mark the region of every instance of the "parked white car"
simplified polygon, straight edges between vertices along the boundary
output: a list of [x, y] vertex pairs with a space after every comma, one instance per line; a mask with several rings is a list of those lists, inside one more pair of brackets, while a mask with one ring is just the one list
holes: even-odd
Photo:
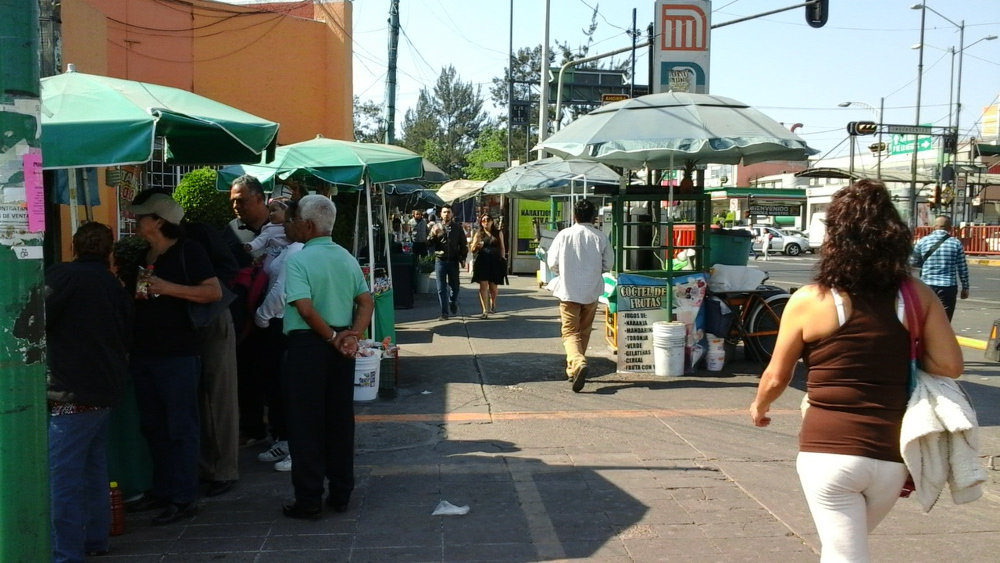
[[754, 236], [752, 247], [755, 251], [761, 251], [763, 247], [763, 235], [768, 232], [771, 236], [770, 247], [770, 252], [780, 252], [789, 256], [797, 256], [804, 252], [811, 252], [812, 248], [806, 238], [799, 236], [785, 234], [775, 228], [767, 226], [738, 226], [734, 229], [750, 230]]

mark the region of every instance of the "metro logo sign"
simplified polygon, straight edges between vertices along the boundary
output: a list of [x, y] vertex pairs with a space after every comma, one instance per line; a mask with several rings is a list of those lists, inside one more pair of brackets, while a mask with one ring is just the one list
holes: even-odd
[[707, 51], [710, 28], [705, 11], [699, 6], [691, 4], [664, 4], [659, 7], [660, 35], [660, 50], [672, 50]]
[[711, 3], [707, 0], [659, 0], [655, 3], [653, 65], [653, 82], [650, 92], [655, 93], [671, 91], [707, 94], [709, 90], [709, 78], [711, 18]]

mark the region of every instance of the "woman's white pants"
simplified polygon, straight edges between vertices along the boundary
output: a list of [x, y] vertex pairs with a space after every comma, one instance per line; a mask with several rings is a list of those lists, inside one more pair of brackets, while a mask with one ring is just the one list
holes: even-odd
[[799, 452], [796, 465], [802, 487], [821, 542], [821, 563], [865, 563], [869, 562], [868, 535], [889, 512], [897, 500], [908, 473], [904, 464], [858, 456], [822, 453]]

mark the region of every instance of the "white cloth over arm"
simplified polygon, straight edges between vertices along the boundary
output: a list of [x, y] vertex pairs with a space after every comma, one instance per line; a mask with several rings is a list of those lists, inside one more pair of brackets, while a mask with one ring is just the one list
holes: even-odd
[[947, 482], [955, 505], [971, 502], [982, 496], [981, 485], [988, 479], [979, 457], [978, 425], [974, 410], [955, 380], [928, 374], [918, 369], [916, 385], [903, 418], [901, 433], [901, 454], [915, 484], [917, 497], [925, 512], [931, 511]]

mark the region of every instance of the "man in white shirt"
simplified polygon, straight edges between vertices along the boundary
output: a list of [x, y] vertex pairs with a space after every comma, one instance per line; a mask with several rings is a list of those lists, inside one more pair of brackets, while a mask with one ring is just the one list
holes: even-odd
[[603, 272], [610, 270], [613, 264], [613, 252], [606, 235], [592, 225], [596, 208], [590, 201], [580, 200], [574, 206], [574, 225], [559, 232], [554, 239], [547, 253], [547, 265], [556, 276], [547, 286], [560, 301], [561, 332], [566, 353], [566, 373], [574, 392], [581, 392], [587, 373], [586, 353], [599, 298], [604, 288]]

